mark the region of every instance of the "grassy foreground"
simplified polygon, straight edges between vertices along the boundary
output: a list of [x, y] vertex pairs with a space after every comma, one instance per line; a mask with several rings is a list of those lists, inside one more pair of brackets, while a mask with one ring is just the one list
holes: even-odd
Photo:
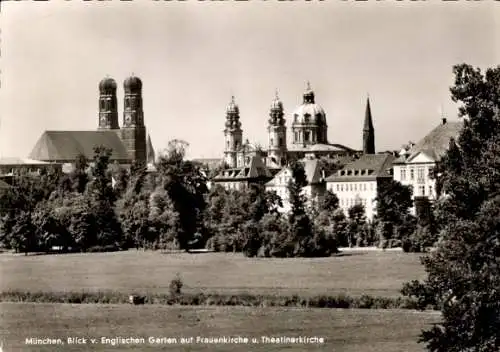
[[[396, 352], [423, 352], [423, 346], [416, 343], [420, 330], [439, 320], [439, 315], [435, 313], [392, 310], [340, 310], [277, 308], [214, 307], [175, 307], [148, 305], [144, 306], [120, 305], [0, 303], [0, 339], [3, 343], [4, 351], [117, 351], [121, 350], [222, 351], [291, 351]], [[197, 338], [222, 336], [256, 338], [259, 344], [210, 344], [202, 343], [180, 344], [180, 337]], [[325, 339], [325, 344], [262, 343], [261, 336], [276, 337], [321, 337]], [[125, 337], [145, 338], [145, 343], [114, 345], [101, 343], [101, 337], [113, 338], [118, 336]], [[26, 337], [43, 337], [60, 338], [65, 345], [25, 345]], [[71, 345], [67, 343], [67, 337], [82, 337], [98, 339], [95, 344]], [[179, 339], [176, 344], [152, 344], [148, 342], [148, 337], [167, 337]]]
[[425, 277], [423, 268], [420, 264], [418, 255], [395, 252], [355, 252], [328, 258], [300, 258], [290, 259], [246, 258], [240, 254], [210, 253], [199, 253], [195, 254], [148, 252], [131, 250], [126, 252], [27, 256], [7, 254], [0, 254], [0, 292], [10, 291], [47, 292], [81, 291], [113, 291], [127, 294], [131, 292], [155, 294], [166, 294], [171, 280], [180, 272], [184, 284], [183, 291], [189, 293], [204, 291], [231, 294], [246, 292], [254, 294], [269, 294], [310, 296], [323, 294], [330, 295], [344, 294], [354, 296], [365, 294], [372, 296], [397, 297], [404, 282]]

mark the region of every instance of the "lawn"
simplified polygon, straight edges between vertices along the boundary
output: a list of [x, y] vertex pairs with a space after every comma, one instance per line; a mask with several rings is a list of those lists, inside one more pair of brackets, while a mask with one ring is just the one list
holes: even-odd
[[[79, 351], [86, 350], [99, 351], [138, 350], [207, 351], [288, 351], [383, 352], [423, 352], [423, 346], [416, 343], [420, 330], [439, 320], [437, 313], [389, 310], [294, 309], [276, 308], [215, 307], [175, 307], [150, 305], [142, 306], [121, 305], [0, 303], [0, 338], [4, 351]], [[179, 341], [181, 337], [198, 337], [208, 337], [223, 336], [257, 338], [260, 344], [213, 344], [193, 343], [183, 346]], [[276, 337], [321, 337], [325, 339], [324, 344], [282, 344], [262, 343], [261, 336]], [[144, 338], [145, 343], [112, 346], [99, 343], [101, 337], [113, 338], [118, 336]], [[25, 345], [26, 337], [40, 338], [44, 337], [61, 338], [67, 344], [58, 346]], [[67, 338], [74, 336], [98, 339], [96, 344], [68, 345]], [[148, 337], [169, 337], [178, 339], [176, 344], [148, 344]]]
[[355, 252], [328, 258], [300, 259], [285, 259], [245, 258], [242, 254], [208, 253], [189, 254], [185, 253], [166, 253], [132, 250], [127, 252], [45, 255], [34, 255], [30, 256], [7, 254], [0, 254], [0, 290], [45, 291], [111, 290], [123, 292], [154, 293], [168, 293], [169, 282], [179, 273], [184, 283], [183, 291], [187, 292], [202, 291], [233, 293], [244, 292], [268, 294], [272, 293], [310, 295], [343, 293], [353, 296], [364, 294], [391, 297], [398, 296], [403, 282], [414, 279], [421, 279], [425, 276], [423, 268], [420, 264], [418, 255], [389, 251]]

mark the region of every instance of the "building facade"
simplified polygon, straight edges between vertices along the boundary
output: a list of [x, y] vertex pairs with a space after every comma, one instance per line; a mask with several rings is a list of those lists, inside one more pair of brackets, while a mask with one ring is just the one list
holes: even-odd
[[330, 176], [326, 180], [326, 186], [328, 190], [336, 194], [339, 200], [339, 206], [347, 216], [349, 208], [359, 204], [364, 205], [366, 218], [371, 221], [376, 213], [376, 202], [377, 190], [380, 184], [393, 178], [393, 162], [396, 158], [391, 154], [383, 154], [365, 154], [358, 159], [346, 165], [336, 173]]
[[[306, 176], [307, 185], [302, 188], [302, 193], [309, 202], [316, 200], [325, 193], [326, 188], [325, 177], [323, 170], [321, 170], [319, 162], [317, 159], [305, 159], [300, 161], [303, 165]], [[278, 210], [281, 212], [289, 212], [291, 208], [289, 197], [288, 185], [293, 178], [291, 167], [283, 167], [265, 186], [267, 191], [274, 192], [282, 199], [282, 207]]]
[[413, 192], [413, 197], [425, 197], [432, 201], [437, 198], [435, 186], [435, 181], [432, 177], [432, 172], [437, 163], [447, 150], [451, 139], [457, 138], [463, 126], [462, 121], [448, 121], [442, 118], [442, 122], [417, 143], [407, 149], [403, 149], [394, 163], [394, 179], [399, 182], [412, 188]]

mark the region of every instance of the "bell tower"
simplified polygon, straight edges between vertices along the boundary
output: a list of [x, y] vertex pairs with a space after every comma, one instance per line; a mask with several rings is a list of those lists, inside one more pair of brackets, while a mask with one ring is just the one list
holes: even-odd
[[276, 95], [271, 105], [268, 123], [268, 132], [269, 140], [268, 157], [270, 161], [280, 166], [285, 165], [287, 152], [286, 139], [286, 122], [284, 116], [284, 112], [283, 105], [278, 96], [276, 91]]
[[141, 161], [146, 163], [147, 155], [146, 129], [144, 123], [142, 92], [142, 81], [133, 75], [124, 81], [124, 90], [125, 94], [124, 99], [123, 125], [121, 131], [122, 140], [126, 148], [131, 161]]
[[237, 151], [241, 148], [242, 144], [242, 132], [239, 112], [239, 108], [236, 104], [233, 96], [229, 104], [226, 109], [226, 119], [224, 133], [225, 139], [224, 160], [227, 165], [231, 168], [237, 167]]
[[119, 129], [118, 118], [117, 101], [116, 92], [117, 86], [115, 80], [109, 77], [105, 77], [99, 84], [99, 116], [98, 129], [100, 130]]

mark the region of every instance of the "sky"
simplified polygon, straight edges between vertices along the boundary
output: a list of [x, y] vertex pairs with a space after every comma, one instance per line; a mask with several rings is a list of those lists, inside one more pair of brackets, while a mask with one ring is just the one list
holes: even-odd
[[450, 120], [457, 119], [457, 106], [451, 101], [449, 88], [453, 83], [452, 66], [463, 62], [483, 68], [500, 64], [500, 7], [493, 1], [468, 2], [410, 1], [247, 1], [136, 1], [130, 2], [59, 2], [3, 2], [0, 18], [1, 34], [0, 81], [0, 156], [27, 156], [44, 130], [92, 130], [98, 127], [98, 83], [108, 75], [117, 81], [120, 123], [123, 118], [123, 81], [132, 74], [142, 79], [145, 122], [156, 150], [165, 149], [169, 140], [182, 139], [189, 143], [188, 156], [212, 158], [223, 156], [225, 110], [233, 94], [239, 106], [244, 138], [267, 147], [267, 122], [270, 105], [277, 91], [283, 103], [289, 128], [293, 110], [302, 103], [302, 95], [309, 80], [317, 102], [326, 111], [329, 141], [361, 150], [363, 120], [368, 93], [375, 125], [376, 150], [394, 150], [410, 140], [417, 141], [439, 123], [443, 114]]

